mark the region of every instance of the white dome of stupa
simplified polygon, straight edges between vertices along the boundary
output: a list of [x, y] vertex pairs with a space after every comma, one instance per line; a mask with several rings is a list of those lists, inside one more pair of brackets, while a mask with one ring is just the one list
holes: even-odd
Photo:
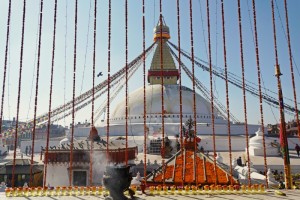
[[[179, 85], [164, 85], [164, 114], [168, 117], [167, 122], [172, 122], [179, 123], [180, 106], [179, 89]], [[162, 111], [161, 101], [161, 85], [148, 85], [146, 88], [146, 114], [151, 116], [153, 119], [154, 115], [161, 115]], [[143, 86], [129, 94], [128, 101], [128, 115], [134, 119], [141, 119], [143, 115], [144, 107], [144, 99]], [[198, 94], [196, 92], [196, 106], [197, 122], [211, 122], [211, 104]], [[188, 118], [193, 117], [193, 91], [186, 87], [182, 86], [182, 110], [183, 118]], [[120, 122], [125, 120], [125, 100], [118, 103], [111, 115], [111, 120]], [[214, 110], [216, 119], [220, 122], [226, 122], [222, 117], [218, 116], [218, 111]], [[159, 118], [158, 116], [155, 117]]]

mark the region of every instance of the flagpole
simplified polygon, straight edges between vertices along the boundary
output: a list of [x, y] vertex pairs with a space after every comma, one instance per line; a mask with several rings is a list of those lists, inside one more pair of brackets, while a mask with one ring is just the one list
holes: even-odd
[[283, 158], [284, 162], [285, 189], [291, 189], [292, 183], [291, 175], [290, 162], [289, 151], [287, 138], [284, 111], [283, 97], [282, 92], [280, 76], [282, 75], [280, 71], [280, 67], [279, 65], [275, 65], [275, 76], [277, 77], [278, 93], [279, 102], [280, 112], [280, 145]]

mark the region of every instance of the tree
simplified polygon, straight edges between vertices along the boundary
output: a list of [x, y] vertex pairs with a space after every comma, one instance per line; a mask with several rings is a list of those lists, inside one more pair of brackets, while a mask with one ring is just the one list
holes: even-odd
[[186, 137], [193, 138], [194, 136], [194, 131], [192, 131], [194, 124], [194, 122], [191, 117], [185, 122], [185, 126], [189, 127], [188, 128], [188, 131], [186, 135], [188, 136]]

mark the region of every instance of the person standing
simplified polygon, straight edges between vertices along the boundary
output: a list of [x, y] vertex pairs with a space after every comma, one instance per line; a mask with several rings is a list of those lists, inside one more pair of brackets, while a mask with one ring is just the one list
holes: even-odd
[[297, 153], [298, 157], [299, 157], [300, 150], [300, 146], [297, 144], [296, 143], [295, 149]]
[[243, 166], [241, 157], [240, 156], [237, 160], [237, 165], [239, 166]]

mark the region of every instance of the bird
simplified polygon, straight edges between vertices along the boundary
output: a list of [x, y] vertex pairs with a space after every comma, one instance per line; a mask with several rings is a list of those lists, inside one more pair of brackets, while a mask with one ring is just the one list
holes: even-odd
[[99, 72], [97, 76], [97, 77], [102, 76], [103, 76], [103, 73], [101, 72]]

